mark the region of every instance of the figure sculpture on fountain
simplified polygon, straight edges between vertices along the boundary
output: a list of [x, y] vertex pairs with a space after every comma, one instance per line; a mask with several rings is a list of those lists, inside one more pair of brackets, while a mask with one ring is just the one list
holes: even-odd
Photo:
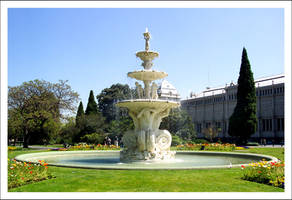
[[135, 82], [136, 87], [137, 95], [139, 99], [142, 99], [144, 95], [143, 94], [143, 89], [141, 85], [137, 82]]

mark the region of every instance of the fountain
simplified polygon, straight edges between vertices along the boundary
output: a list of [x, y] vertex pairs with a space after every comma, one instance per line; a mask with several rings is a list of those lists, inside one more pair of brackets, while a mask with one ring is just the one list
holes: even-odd
[[138, 82], [135, 82], [138, 99], [120, 101], [115, 106], [127, 108], [134, 123], [135, 129], [126, 132], [122, 139], [125, 148], [120, 153], [120, 158], [122, 161], [153, 160], [155, 161], [173, 159], [175, 155], [175, 151], [170, 151], [170, 147], [172, 138], [168, 130], [160, 130], [159, 127], [163, 118], [168, 116], [171, 108], [179, 107], [179, 103], [173, 101], [161, 100], [158, 99], [157, 90], [158, 89], [157, 84], [153, 81], [167, 77], [167, 73], [156, 71], [151, 69], [153, 65], [152, 61], [160, 55], [158, 53], [149, 50], [149, 41], [151, 36], [146, 27], [146, 32], [144, 33], [145, 45], [145, 51], [136, 52], [136, 56], [138, 57], [143, 61], [142, 65], [144, 69], [140, 71], [129, 72], [128, 76], [144, 83], [144, 90]]
[[160, 130], [159, 127], [162, 119], [168, 115], [171, 108], [179, 107], [179, 103], [171, 101], [159, 100], [157, 94], [157, 85], [153, 81], [167, 77], [166, 73], [152, 70], [152, 60], [158, 56], [158, 53], [149, 50], [149, 44], [150, 34], [146, 28], [144, 36], [146, 42], [144, 51], [137, 52], [136, 55], [143, 61], [142, 65], [145, 69], [140, 71], [129, 72], [128, 76], [144, 83], [144, 90], [138, 82], [135, 83], [137, 92], [138, 99], [125, 100], [117, 103], [116, 106], [129, 109], [129, 114], [134, 121], [135, 129], [125, 132], [123, 139], [124, 147], [122, 151], [100, 151], [96, 150], [84, 151], [58, 151], [34, 153], [18, 155], [15, 159], [19, 161], [36, 163], [40, 160], [44, 160], [51, 166], [86, 168], [97, 169], [123, 169], [132, 170], [141, 169], [145, 170], [162, 169], [172, 169], [179, 170], [190, 169], [223, 168], [238, 167], [264, 159], [268, 161], [278, 161], [277, 158], [264, 155], [233, 152], [218, 152], [196, 151], [180, 151], [176, 152], [170, 151], [170, 147], [172, 138], [168, 130]]

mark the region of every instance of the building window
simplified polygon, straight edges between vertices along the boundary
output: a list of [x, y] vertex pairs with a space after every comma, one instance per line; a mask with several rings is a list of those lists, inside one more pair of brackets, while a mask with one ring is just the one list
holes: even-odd
[[277, 131], [284, 131], [284, 118], [278, 118], [277, 121]]
[[272, 131], [272, 119], [263, 119], [262, 122], [262, 131]]
[[210, 128], [211, 127], [211, 123], [210, 122], [206, 122], [208, 123], [205, 123], [205, 128]]
[[197, 129], [197, 133], [201, 133], [202, 131], [202, 127], [200, 123], [198, 123], [196, 127]]
[[215, 126], [219, 133], [220, 132], [222, 131], [221, 125], [221, 122], [215, 122]]

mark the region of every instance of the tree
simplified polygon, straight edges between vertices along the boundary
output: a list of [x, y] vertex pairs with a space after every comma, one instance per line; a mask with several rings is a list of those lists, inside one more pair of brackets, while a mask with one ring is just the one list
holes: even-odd
[[211, 141], [209, 142], [213, 142], [213, 140], [216, 136], [217, 138], [217, 136], [221, 130], [221, 128], [215, 127], [212, 123], [212, 125], [208, 127], [203, 129], [203, 132], [206, 138], [207, 138]]
[[78, 127], [77, 129], [75, 122], [75, 118], [73, 117], [66, 119], [66, 123], [62, 124], [62, 126], [60, 132], [60, 138], [58, 138], [59, 141], [57, 142], [62, 143], [73, 144], [75, 142], [77, 135], [79, 132], [80, 131]]
[[98, 95], [97, 96], [99, 108], [103, 115], [106, 119], [106, 122], [111, 122], [109, 121], [115, 120], [122, 116], [126, 116], [128, 115], [127, 110], [126, 108], [116, 108], [115, 103], [121, 100], [130, 99], [132, 96], [132, 91], [127, 84], [123, 85], [124, 84], [113, 84], [110, 88], [106, 88], [102, 90], [102, 92]]
[[238, 80], [237, 95], [237, 103], [233, 113], [229, 119], [229, 123], [228, 134], [235, 137], [238, 143], [246, 144], [248, 139], [251, 135], [255, 133], [257, 125], [256, 108], [256, 92], [253, 75], [247, 54], [246, 50], [247, 49], [243, 48], [241, 63], [240, 72]]
[[162, 121], [160, 125], [160, 129], [164, 129], [168, 130], [171, 134], [179, 136], [181, 139], [186, 140], [188, 141], [193, 140], [196, 138], [196, 134], [194, 129], [194, 125], [192, 122], [191, 118], [187, 113], [187, 112], [178, 108], [176, 109], [172, 109], [170, 112], [169, 116], [162, 119]]
[[22, 138], [22, 127], [21, 129], [22, 122], [20, 114], [15, 110], [14, 109], [10, 109], [9, 111], [8, 109], [8, 139], [14, 140], [14, 147], [16, 144], [16, 140], [20, 138]]
[[23, 147], [26, 148], [31, 141], [36, 142], [41, 142], [45, 140], [47, 143], [49, 139], [54, 137], [57, 133], [60, 125], [60, 118], [66, 118], [65, 113], [69, 113], [75, 111], [75, 104], [78, 99], [78, 94], [71, 89], [67, 82], [61, 80], [57, 83], [52, 83], [42, 80], [35, 79], [37, 80], [22, 83], [22, 85], [8, 88], [8, 105], [9, 113], [8, 119], [10, 119], [10, 125], [15, 127], [8, 130], [20, 130], [24, 140]]
[[76, 127], [81, 128], [84, 120], [85, 115], [83, 107], [82, 100], [79, 104], [76, 117]]
[[89, 135], [94, 134], [99, 134], [101, 138], [101, 136], [104, 132], [106, 125], [104, 122], [105, 120], [101, 113], [99, 112], [97, 103], [95, 102], [93, 91], [91, 90], [89, 95], [87, 107], [84, 115], [83, 106], [81, 101], [78, 108], [78, 111], [76, 117], [76, 127], [77, 127], [79, 131], [74, 140], [74, 142], [78, 142], [82, 141], [87, 142], [89, 141], [88, 138], [92, 138], [94, 137]]
[[119, 136], [117, 137], [122, 138], [123, 134], [127, 131], [129, 130], [133, 130], [134, 128], [134, 124], [132, 120], [129, 116], [125, 116], [127, 117], [122, 117], [118, 120], [114, 120], [110, 121], [110, 122], [107, 128], [107, 132], [110, 133], [109, 136], [109, 137], [114, 138], [114, 136]]
[[85, 115], [96, 114], [98, 113], [98, 107], [96, 101], [95, 101], [93, 92], [91, 89], [90, 94], [88, 100], [87, 109], [86, 107]]

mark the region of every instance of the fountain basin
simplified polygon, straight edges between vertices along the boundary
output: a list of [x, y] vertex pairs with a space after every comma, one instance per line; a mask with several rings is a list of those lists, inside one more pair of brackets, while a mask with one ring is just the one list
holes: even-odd
[[145, 161], [125, 162], [120, 161], [120, 151], [100, 151], [92, 150], [90, 151], [77, 151], [47, 152], [24, 154], [17, 156], [15, 159], [19, 161], [38, 163], [38, 160], [44, 160], [51, 166], [94, 169], [106, 169], [135, 170], [175, 170], [198, 169], [228, 168], [233, 167], [239, 167], [242, 165], [246, 165], [253, 162], [257, 162], [263, 159], [273, 162], [278, 160], [277, 158], [265, 155], [245, 153], [221, 152], [210, 152], [188, 151], [177, 151], [175, 159], [163, 161]]
[[127, 75], [132, 78], [143, 81], [151, 81], [159, 79], [162, 79], [168, 76], [168, 74], [164, 72], [160, 72], [152, 70], [151, 71], [143, 70], [141, 71], [139, 71], [129, 72]]
[[139, 51], [141, 52], [137, 52], [136, 55], [138, 57], [142, 60], [144, 61], [147, 60], [152, 60], [159, 56], [159, 53], [158, 52], [150, 51]]
[[174, 108], [179, 106], [180, 105], [179, 103], [174, 101], [169, 101], [156, 99], [137, 99], [133, 100], [125, 100], [121, 101], [116, 104], [119, 107], [124, 107], [129, 109], [130, 110], [141, 110], [144, 108], [149, 108], [163, 110], [170, 108]]

